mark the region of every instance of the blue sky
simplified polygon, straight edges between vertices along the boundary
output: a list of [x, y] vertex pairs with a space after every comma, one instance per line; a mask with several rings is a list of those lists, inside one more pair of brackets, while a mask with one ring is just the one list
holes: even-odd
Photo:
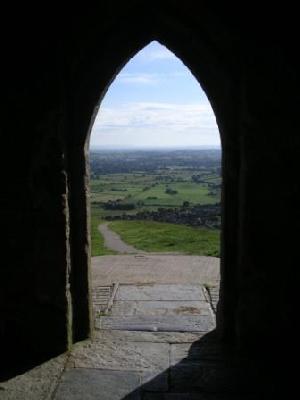
[[109, 148], [159, 148], [172, 147], [177, 148], [207, 146], [220, 146], [220, 140], [214, 114], [206, 97], [199, 84], [182, 62], [171, 52], [157, 42], [152, 42], [134, 56], [121, 71], [110, 86], [102, 102], [92, 130], [90, 144], [92, 148], [98, 147]]

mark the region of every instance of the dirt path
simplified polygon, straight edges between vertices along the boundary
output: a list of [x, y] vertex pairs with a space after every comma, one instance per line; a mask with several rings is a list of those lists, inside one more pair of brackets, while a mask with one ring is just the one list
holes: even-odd
[[98, 226], [98, 228], [104, 239], [104, 245], [109, 249], [117, 252], [123, 254], [138, 254], [143, 253], [143, 252], [137, 249], [132, 246], [127, 244], [122, 240], [118, 234], [108, 228], [108, 223], [103, 223]]

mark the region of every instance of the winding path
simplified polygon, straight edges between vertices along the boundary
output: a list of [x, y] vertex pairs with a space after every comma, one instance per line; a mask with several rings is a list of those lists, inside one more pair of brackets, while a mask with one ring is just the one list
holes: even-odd
[[130, 245], [126, 244], [120, 237], [118, 234], [108, 228], [108, 223], [103, 223], [98, 226], [98, 228], [104, 239], [104, 245], [111, 250], [115, 251], [122, 254], [136, 254], [145, 253]]

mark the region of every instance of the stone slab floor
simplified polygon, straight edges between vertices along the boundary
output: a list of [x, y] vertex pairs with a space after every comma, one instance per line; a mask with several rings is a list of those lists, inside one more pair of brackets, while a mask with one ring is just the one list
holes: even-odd
[[64, 354], [20, 376], [0, 384], [0, 400], [109, 400], [134, 399], [139, 400], [248, 399], [256, 398], [244, 394], [236, 380], [239, 370], [238, 365], [222, 358], [214, 342], [213, 333], [207, 334], [215, 328], [215, 309], [217, 298], [217, 282], [213, 285], [185, 283], [134, 283], [109, 284], [105, 286], [93, 285], [93, 301], [95, 320], [95, 331], [93, 340], [77, 343], [69, 354]]

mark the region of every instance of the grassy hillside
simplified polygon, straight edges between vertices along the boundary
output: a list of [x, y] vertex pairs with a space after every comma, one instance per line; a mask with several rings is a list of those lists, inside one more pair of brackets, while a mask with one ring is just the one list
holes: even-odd
[[93, 256], [97, 256], [114, 254], [116, 253], [108, 249], [104, 246], [104, 242], [103, 238], [98, 229], [99, 224], [102, 222], [101, 219], [101, 213], [96, 209], [92, 208], [91, 211], [91, 255]]
[[196, 228], [180, 225], [147, 221], [115, 221], [110, 224], [110, 228], [119, 234], [125, 242], [141, 250], [152, 252], [180, 252], [186, 254], [212, 256], [220, 257], [220, 231], [201, 228]]

